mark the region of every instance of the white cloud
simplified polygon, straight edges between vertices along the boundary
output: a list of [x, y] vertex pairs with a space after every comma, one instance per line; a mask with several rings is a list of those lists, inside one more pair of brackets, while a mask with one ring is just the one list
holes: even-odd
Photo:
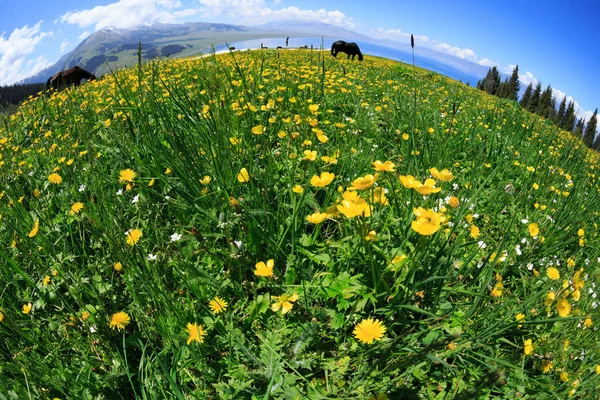
[[117, 28], [132, 28], [141, 25], [155, 23], [171, 23], [176, 21], [177, 17], [171, 10], [181, 7], [181, 2], [174, 0], [121, 0], [104, 6], [98, 6], [91, 9], [79, 11], [69, 11], [59, 18], [60, 22], [71, 24], [76, 24], [83, 28], [94, 26], [95, 31], [110, 27]]
[[83, 40], [87, 38], [90, 34], [90, 32], [86, 30], [87, 31], [85, 31], [80, 35], [78, 37], [79, 40]]
[[273, 20], [298, 19], [304, 19], [317, 21], [347, 28], [354, 28], [355, 26], [352, 19], [340, 11], [329, 11], [322, 8], [317, 10], [305, 10], [293, 6], [281, 9], [275, 9], [271, 8], [267, 5], [265, 0], [199, 0], [201, 5], [200, 14], [205, 17], [227, 17], [232, 19], [239, 23], [245, 23], [249, 24], [258, 23], [262, 23]]
[[519, 79], [521, 83], [525, 86], [527, 86], [530, 84], [534, 85], [533, 86], [537, 85], [538, 81], [538, 79], [529, 71], [524, 72], [526, 73], [520, 73], [519, 75]]
[[66, 49], [70, 43], [68, 40], [63, 40], [60, 45], [60, 52], [63, 53], [64, 53]]
[[[377, 30], [373, 30], [369, 33], [377, 38], [384, 39], [388, 39], [408, 44], [410, 41], [411, 34], [404, 32], [399, 29], [388, 29], [378, 28]], [[414, 39], [416, 44], [428, 44], [431, 40], [426, 36], [418, 35], [414, 35]]]
[[490, 67], [496, 66], [499, 64], [487, 58], [484, 58], [476, 62], [480, 65]]
[[0, 36], [0, 84], [4, 85], [14, 83], [25, 78], [49, 65], [48, 61], [42, 57], [35, 59], [30, 59], [30, 54], [34, 52], [37, 45], [44, 39], [50, 36], [51, 32], [40, 32], [40, 29], [42, 21], [40, 21], [31, 27], [27, 25], [22, 28], [18, 28], [13, 31], [7, 39], [4, 31]]

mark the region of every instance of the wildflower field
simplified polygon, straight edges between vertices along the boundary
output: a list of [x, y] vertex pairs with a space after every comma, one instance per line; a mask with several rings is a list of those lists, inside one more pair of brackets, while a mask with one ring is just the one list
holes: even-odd
[[0, 122], [0, 399], [205, 399], [350, 399], [595, 398], [600, 385], [599, 316], [596, 299], [600, 251], [597, 220], [600, 209], [599, 158], [574, 137], [507, 100], [501, 100], [434, 73], [370, 56], [359, 64], [314, 51], [248, 51], [188, 60], [159, 61], [125, 70], [78, 87], [28, 100], [17, 113]]

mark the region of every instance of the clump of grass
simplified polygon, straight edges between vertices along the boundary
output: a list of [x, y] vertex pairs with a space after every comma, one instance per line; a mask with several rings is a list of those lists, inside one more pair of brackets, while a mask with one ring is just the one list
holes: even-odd
[[325, 398], [378, 398], [406, 396], [471, 398], [479, 396], [519, 397], [551, 391], [558, 397], [591, 396], [598, 384], [597, 304], [598, 256], [598, 157], [568, 135], [509, 101], [499, 100], [433, 73], [412, 70], [404, 64], [366, 58], [364, 64], [311, 56], [309, 52], [262, 51], [154, 63], [28, 102], [14, 115], [3, 119], [0, 135], [1, 226], [0, 365], [4, 391], [16, 398], [145, 398]]

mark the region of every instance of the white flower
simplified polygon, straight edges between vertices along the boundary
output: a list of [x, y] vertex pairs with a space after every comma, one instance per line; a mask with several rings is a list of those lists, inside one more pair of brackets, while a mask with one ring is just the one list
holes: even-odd
[[147, 260], [151, 261], [155, 261], [157, 259], [157, 255], [156, 255], [149, 253], [147, 257]]
[[532, 264], [531, 262], [527, 264], [527, 269], [531, 271], [531, 269], [532, 271], [534, 267], [533, 262]]
[[182, 235], [178, 233], [175, 233], [170, 236], [171, 242], [175, 242], [179, 241], [182, 237]]
[[238, 249], [241, 249], [242, 245], [242, 242], [239, 240], [234, 240], [234, 243]]
[[520, 246], [518, 243], [515, 248], [516, 254], [520, 256], [521, 254], [522, 256], [522, 250], [521, 252]]
[[122, 195], [123, 191], [124, 190], [120, 189], [115, 193], [118, 195]]
[[523, 219], [520, 221], [524, 224], [527, 224], [529, 222], [528, 219]]
[[479, 248], [484, 249], [487, 247], [486, 243], [482, 241], [479, 241], [478, 244]]
[[96, 331], [96, 326], [94, 325], [89, 328], [89, 329], [91, 333], [95, 333]]
[[80, 192], [81, 192], [85, 191], [86, 187], [86, 185], [85, 184], [81, 184], [78, 190]]
[[457, 190], [459, 189], [459, 185], [457, 183], [453, 183], [452, 188], [453, 186], [453, 190]]
[[131, 202], [133, 204], [135, 204], [139, 202], [139, 195], [135, 195]]

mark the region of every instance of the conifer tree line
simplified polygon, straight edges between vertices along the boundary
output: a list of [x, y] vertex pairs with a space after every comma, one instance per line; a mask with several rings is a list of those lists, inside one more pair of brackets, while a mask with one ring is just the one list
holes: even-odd
[[11, 105], [17, 105], [24, 101], [31, 95], [35, 96], [38, 93], [45, 90], [45, 83], [35, 83], [33, 84], [17, 84], [6, 86], [0, 86], [0, 109], [7, 108]]
[[588, 123], [582, 118], [576, 118], [574, 100], [567, 102], [566, 94], [557, 108], [556, 100], [553, 95], [553, 91], [550, 85], [542, 89], [542, 83], [538, 81], [534, 88], [533, 82], [527, 86], [519, 102], [518, 97], [520, 89], [518, 66], [514, 68], [510, 77], [503, 80], [496, 66], [492, 66], [485, 77], [477, 83], [477, 88], [497, 97], [510, 99], [518, 102], [522, 107], [531, 112], [550, 120], [562, 129], [570, 132], [583, 141], [585, 145], [600, 152], [600, 135], [596, 136], [597, 124], [597, 107]]

